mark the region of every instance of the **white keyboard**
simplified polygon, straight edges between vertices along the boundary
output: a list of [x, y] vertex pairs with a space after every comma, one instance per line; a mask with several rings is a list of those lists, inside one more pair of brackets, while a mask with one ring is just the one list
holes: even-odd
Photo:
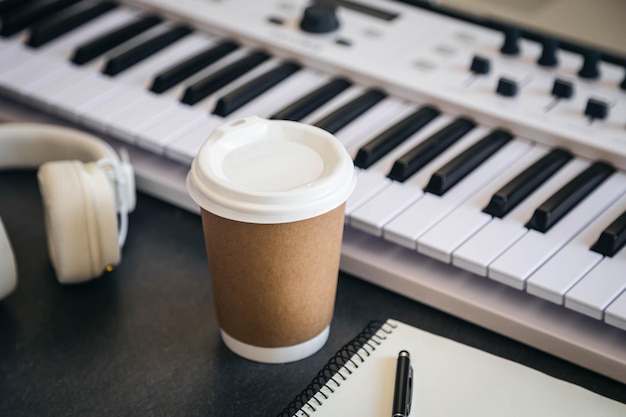
[[[114, 3], [95, 1], [0, 2], [0, 119], [54, 121], [91, 131], [130, 151], [140, 190], [197, 213], [197, 209], [185, 191], [185, 177], [194, 155], [215, 126], [246, 115], [292, 119], [314, 124], [335, 133], [356, 160], [359, 184], [347, 204], [341, 270], [626, 383], [626, 225], [626, 83], [623, 57], [604, 50], [600, 61], [591, 49], [584, 57], [577, 48], [544, 46], [531, 34], [521, 37], [407, 5], [383, 0], [340, 1], [336, 9], [321, 5], [298, 0], [263, 2], [236, 0], [145, 0]], [[555, 66], [538, 65], [540, 55], [544, 64], [556, 59]]]

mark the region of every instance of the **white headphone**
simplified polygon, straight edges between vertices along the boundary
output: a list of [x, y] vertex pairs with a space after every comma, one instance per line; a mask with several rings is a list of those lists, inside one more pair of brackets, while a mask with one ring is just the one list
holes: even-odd
[[[126, 238], [128, 223], [128, 213], [134, 210], [136, 201], [133, 170], [125, 153], [120, 158], [109, 145], [95, 137], [79, 131], [53, 125], [8, 123], [0, 125], [0, 169], [39, 167], [38, 178], [43, 201], [49, 253], [58, 281], [62, 283], [79, 283], [99, 277], [105, 271], [109, 271], [120, 262], [122, 247]], [[11, 293], [17, 285], [17, 274], [15, 260], [3, 223], [0, 219], [0, 299]]]

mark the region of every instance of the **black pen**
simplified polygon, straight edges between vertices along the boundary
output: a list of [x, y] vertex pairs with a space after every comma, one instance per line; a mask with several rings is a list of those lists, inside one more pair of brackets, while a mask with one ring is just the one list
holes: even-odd
[[410, 353], [404, 350], [399, 352], [397, 363], [393, 405], [392, 413], [392, 417], [408, 417], [410, 412], [412, 394], [413, 374], [413, 370], [410, 363]]

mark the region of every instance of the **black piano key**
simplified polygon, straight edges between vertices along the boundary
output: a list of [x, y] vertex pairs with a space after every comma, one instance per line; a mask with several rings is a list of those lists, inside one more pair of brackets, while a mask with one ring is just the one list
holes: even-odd
[[272, 119], [298, 121], [305, 117], [318, 108], [348, 88], [352, 84], [344, 78], [335, 78], [321, 87], [292, 103], [279, 111], [270, 117]]
[[140, 62], [159, 51], [169, 46], [178, 40], [188, 35], [192, 32], [191, 28], [184, 26], [177, 26], [140, 44], [108, 60], [101, 73], [112, 76], [116, 75], [125, 70]]
[[159, 17], [152, 15], [148, 15], [138, 20], [108, 32], [98, 37], [80, 45], [74, 52], [71, 61], [77, 65], [82, 65], [120, 45], [143, 32], [158, 24], [162, 21]]
[[532, 229], [545, 233], [553, 226], [601, 183], [615, 171], [613, 167], [603, 162], [596, 162], [560, 189], [550, 197], [536, 209], [526, 227]]
[[185, 91], [181, 102], [187, 104], [192, 105], [202, 100], [219, 89], [257, 66], [270, 58], [267, 53], [260, 51], [256, 51], [245, 57], [196, 82], [188, 87]]
[[503, 130], [495, 130], [444, 165], [434, 173], [430, 179], [425, 191], [441, 196], [455, 185], [467, 175], [501, 148], [512, 139], [512, 135], [508, 132]]
[[490, 202], [482, 211], [495, 217], [502, 218], [549, 178], [573, 157], [570, 153], [562, 149], [554, 149], [525, 170], [506, 184], [491, 197]]
[[182, 62], [170, 67], [158, 74], [156, 76], [150, 88], [152, 92], [160, 94], [194, 74], [222, 58], [239, 47], [235, 42], [230, 41], [226, 41], [214, 46], [213, 46], [189, 58]]
[[372, 139], [361, 147], [358, 151], [354, 161], [356, 166], [363, 169], [367, 169], [396, 147], [439, 115], [441, 113], [436, 109], [429, 106], [425, 106], [416, 111], [392, 126]]
[[394, 164], [388, 176], [392, 180], [403, 182], [446, 149], [475, 127], [475, 123], [471, 120], [466, 118], [459, 118], [414, 147], [394, 162]]
[[600, 235], [597, 241], [592, 246], [590, 249], [605, 256], [612, 257], [626, 244], [626, 210], [621, 215], [606, 228]]
[[25, 7], [34, 0], [0, 0], [0, 17], [10, 13], [14, 12], [20, 8]]
[[299, 70], [301, 66], [294, 62], [287, 62], [279, 66], [237, 88], [231, 92], [219, 98], [213, 113], [220, 116], [225, 117], [287, 78]]
[[102, 3], [78, 5], [77, 7], [73, 7], [62, 12], [43, 22], [31, 27], [27, 45], [35, 48], [41, 46], [74, 29], [117, 7], [115, 3], [106, 1]]
[[344, 105], [330, 114], [324, 117], [314, 124], [314, 125], [334, 134], [382, 100], [387, 96], [383, 91], [376, 89], [372, 89], [367, 91], [355, 99]]
[[152, 38], [108, 60], [102, 72], [105, 74], [112, 76], [116, 75], [175, 42], [193, 32], [189, 27], [183, 26], [178, 26]]
[[45, 18], [47, 18], [64, 9], [80, 1], [81, 0], [43, 0], [37, 2], [31, 3], [11, 13], [6, 14], [2, 19], [2, 24], [0, 27], [0, 36], [7, 37], [11, 36], [25, 29], [29, 26]]

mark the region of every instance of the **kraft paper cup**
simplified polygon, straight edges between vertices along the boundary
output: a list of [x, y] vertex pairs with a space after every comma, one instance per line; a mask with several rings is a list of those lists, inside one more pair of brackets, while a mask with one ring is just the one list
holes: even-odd
[[320, 349], [327, 340], [334, 306], [343, 230], [345, 202], [354, 188], [356, 179], [352, 160], [341, 143], [331, 134], [319, 128], [296, 122], [267, 120], [256, 117], [248, 117], [230, 122], [214, 130], [193, 161], [187, 180], [188, 193], [200, 207], [216, 313], [223, 341], [234, 352], [245, 358], [264, 363], [283, 363], [305, 358]]

